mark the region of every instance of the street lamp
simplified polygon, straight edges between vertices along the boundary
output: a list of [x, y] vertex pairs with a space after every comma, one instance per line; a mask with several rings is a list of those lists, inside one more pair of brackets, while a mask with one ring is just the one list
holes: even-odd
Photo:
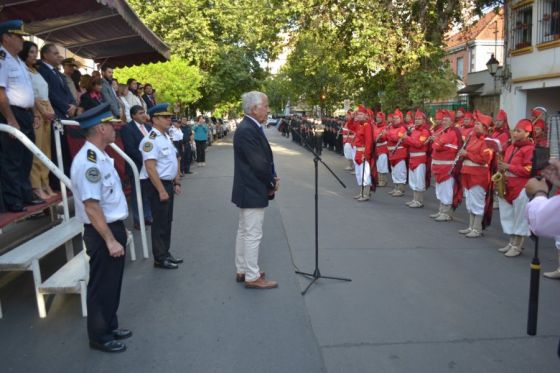
[[492, 75], [494, 77], [496, 76], [498, 69], [499, 65], [499, 61], [495, 58], [494, 54], [492, 54], [490, 59], [489, 60], [486, 64], [488, 70], [491, 76]]

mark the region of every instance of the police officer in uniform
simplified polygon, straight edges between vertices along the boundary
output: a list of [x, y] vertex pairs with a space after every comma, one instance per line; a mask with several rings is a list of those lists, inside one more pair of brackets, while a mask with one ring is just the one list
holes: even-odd
[[172, 113], [168, 112], [169, 103], [162, 103], [149, 108], [148, 113], [152, 119], [153, 126], [148, 136], [142, 140], [139, 147], [142, 153], [144, 162], [140, 175], [143, 190], [151, 204], [153, 220], [151, 231], [154, 266], [158, 268], [169, 269], [176, 269], [183, 260], [173, 257], [170, 253], [170, 241], [173, 213], [174, 194], [181, 194], [181, 186], [178, 171], [178, 163], [176, 150], [167, 132], [171, 125], [171, 119]]
[[[23, 22], [19, 20], [13, 20], [0, 23], [0, 40], [2, 45], [0, 49], [0, 122], [5, 123], [19, 130], [34, 142], [35, 138], [33, 127], [34, 117], [33, 111], [34, 103], [34, 94], [30, 79], [24, 62], [19, 59], [18, 54], [23, 46], [23, 35], [27, 35], [23, 29]], [[6, 209], [13, 212], [20, 212], [25, 211], [24, 205], [36, 205], [46, 202], [33, 195], [29, 177], [33, 160], [33, 154], [16, 139], [3, 132], [0, 136], [0, 178], [2, 195]]]
[[128, 209], [126, 199], [122, 189], [121, 181], [115, 168], [113, 160], [105, 151], [106, 146], [115, 141], [115, 130], [112, 123], [113, 119], [108, 102], [87, 111], [75, 118], [85, 132], [86, 142], [74, 158], [71, 167], [71, 178], [75, 204], [76, 215], [84, 224], [83, 238], [90, 261], [90, 271], [87, 292], [87, 327], [90, 347], [105, 352], [121, 352], [126, 350], [126, 346], [118, 340], [130, 337], [132, 332], [126, 329], [119, 329], [116, 315], [120, 300], [127, 237], [124, 222], [128, 215]]

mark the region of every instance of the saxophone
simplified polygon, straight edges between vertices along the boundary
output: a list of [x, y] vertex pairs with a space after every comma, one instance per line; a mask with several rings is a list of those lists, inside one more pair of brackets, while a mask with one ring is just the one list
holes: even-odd
[[[503, 171], [498, 171], [492, 175], [491, 179], [494, 184], [495, 190], [496, 190], [499, 197], [503, 199], [505, 198], [506, 190], [506, 179], [505, 175]], [[499, 154], [497, 155], [498, 161], [502, 161], [504, 157], [500, 154]]]

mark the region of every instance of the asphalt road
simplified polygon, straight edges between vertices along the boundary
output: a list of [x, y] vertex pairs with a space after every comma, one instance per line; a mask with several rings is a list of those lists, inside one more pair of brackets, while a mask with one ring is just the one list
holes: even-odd
[[[233, 167], [231, 139], [209, 147], [206, 168], [196, 168], [183, 182], [184, 194], [176, 199], [171, 251], [186, 260], [178, 271], [154, 270], [151, 260], [147, 260], [127, 261], [119, 316], [122, 327], [132, 328], [134, 336], [127, 342], [128, 352], [112, 356], [89, 349], [78, 295], [58, 295], [50, 300], [47, 319], [38, 319], [30, 274], [24, 274], [0, 289], [4, 317], [0, 322], [0, 362], [3, 372], [130, 372], [412, 372], [560, 372], [556, 349], [560, 333], [560, 281], [542, 279], [538, 337], [525, 335], [531, 242], [521, 257], [509, 259], [495, 251], [504, 241], [497, 218], [482, 239], [470, 240], [455, 232], [466, 224], [464, 206], [453, 223], [436, 223], [427, 217], [436, 206], [431, 189], [424, 209], [407, 209], [404, 198], [392, 198], [381, 188], [371, 202], [359, 203], [352, 199], [357, 189], [354, 177], [343, 170], [345, 163], [341, 157], [325, 150], [324, 159], [349, 187], [343, 190], [322, 165], [319, 174], [320, 268], [323, 275], [350, 277], [353, 282], [320, 279], [303, 298], [300, 293], [309, 280], [294, 274], [294, 269], [314, 270], [313, 160], [312, 155], [271, 129], [266, 130], [271, 142], [282, 187], [266, 213], [261, 254], [262, 267], [281, 287], [265, 291], [245, 289], [234, 281], [233, 248], [237, 222], [237, 209], [230, 202]], [[541, 258], [545, 271], [557, 265], [551, 241], [545, 241]], [[63, 260], [63, 249], [42, 261], [46, 274]]]

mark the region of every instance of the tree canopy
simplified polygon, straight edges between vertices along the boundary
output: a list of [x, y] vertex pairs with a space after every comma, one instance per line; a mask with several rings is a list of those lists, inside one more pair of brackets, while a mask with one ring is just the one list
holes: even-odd
[[[454, 96], [456, 78], [442, 61], [444, 36], [453, 24], [460, 24], [494, 2], [481, 0], [408, 0], [404, 1], [382, 0], [376, 2], [368, 0], [128, 0], [144, 22], [170, 46], [175, 58], [199, 69], [202, 77], [198, 93], [189, 99], [193, 106], [205, 110], [229, 108], [238, 101], [241, 93], [253, 89], [262, 89], [269, 95], [271, 105], [277, 111], [281, 111], [287, 100], [322, 106], [329, 110], [342, 106], [342, 101], [347, 98], [359, 104], [409, 107], [423, 105], [427, 100]], [[279, 74], [271, 75], [265, 68], [268, 62], [272, 61], [284, 50], [288, 51], [287, 60]]]

